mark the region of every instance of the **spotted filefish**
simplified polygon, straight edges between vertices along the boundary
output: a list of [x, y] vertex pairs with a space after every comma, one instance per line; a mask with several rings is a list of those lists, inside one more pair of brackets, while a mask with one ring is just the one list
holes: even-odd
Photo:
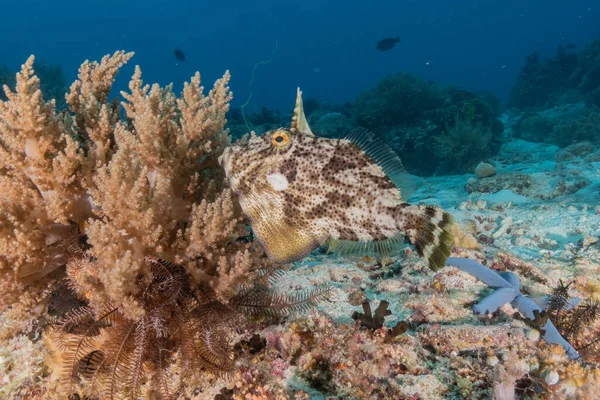
[[278, 128], [238, 143], [225, 149], [219, 161], [223, 167], [230, 186], [235, 193], [256, 237], [273, 261], [283, 263], [299, 260], [320, 246], [328, 244], [330, 249], [340, 251], [374, 251], [386, 253], [406, 237], [433, 270], [441, 268], [450, 254], [452, 217], [436, 206], [421, 204], [410, 204], [404, 200], [401, 192], [409, 189], [409, 176], [405, 171], [398, 156], [388, 147], [374, 138], [373, 134], [363, 129], [354, 130], [344, 139], [321, 138], [314, 135], [307, 122], [303, 109], [301, 93], [298, 88], [296, 104], [290, 128]]

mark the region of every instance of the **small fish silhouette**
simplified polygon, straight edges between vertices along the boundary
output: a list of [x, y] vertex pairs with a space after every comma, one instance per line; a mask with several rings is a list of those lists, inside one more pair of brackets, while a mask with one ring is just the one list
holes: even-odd
[[396, 38], [386, 38], [379, 41], [376, 47], [378, 50], [383, 51], [387, 51], [393, 48], [396, 44], [401, 42], [400, 38], [398, 37], [394, 37]]
[[185, 60], [185, 55], [181, 50], [177, 49], [174, 50], [174, 55], [177, 60], [184, 62]]

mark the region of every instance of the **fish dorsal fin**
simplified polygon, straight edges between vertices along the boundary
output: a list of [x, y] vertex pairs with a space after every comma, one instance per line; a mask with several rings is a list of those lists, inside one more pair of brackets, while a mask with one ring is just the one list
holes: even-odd
[[374, 134], [365, 128], [357, 128], [348, 133], [345, 139], [350, 141], [362, 149], [368, 157], [369, 157], [381, 167], [383, 171], [400, 191], [403, 199], [406, 201], [410, 198], [417, 188], [417, 182], [405, 169], [398, 155], [386, 144], [375, 138]]
[[302, 93], [299, 87], [297, 93], [296, 103], [291, 123], [291, 131], [297, 132], [311, 136], [315, 136], [314, 135], [309, 126], [304, 112], [302, 97]]

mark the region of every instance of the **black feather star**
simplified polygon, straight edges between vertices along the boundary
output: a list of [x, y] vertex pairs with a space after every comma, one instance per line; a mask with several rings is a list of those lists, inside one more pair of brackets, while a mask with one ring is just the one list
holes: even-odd
[[[103, 399], [127, 398], [132, 399], [139, 398], [142, 385], [149, 383], [158, 390], [158, 398], [165, 399], [177, 398], [184, 380], [191, 371], [209, 371], [219, 375], [231, 373], [234, 367], [234, 353], [228, 342], [228, 332], [244, 324], [248, 317], [256, 316], [279, 317], [311, 308], [328, 295], [331, 287], [325, 286], [309, 291], [302, 291], [292, 295], [275, 293], [260, 285], [244, 289], [226, 305], [213, 300], [198, 299], [190, 288], [189, 279], [183, 266], [154, 257], [147, 257], [146, 261], [151, 267], [152, 277], [141, 282], [143, 289], [140, 302], [146, 314], [138, 320], [129, 319], [119, 308], [108, 304], [98, 310], [85, 307], [73, 310], [54, 327], [59, 347], [64, 353], [62, 384], [67, 392], [80, 392], [89, 397], [99, 396]], [[177, 364], [180, 374], [172, 373]]]
[[598, 360], [600, 357], [600, 335], [593, 332], [593, 327], [600, 314], [600, 303], [589, 299], [585, 303], [572, 308], [569, 306], [571, 298], [568, 292], [571, 283], [565, 285], [561, 279], [558, 284], [554, 289], [548, 299], [548, 307], [547, 314], [561, 334], [565, 339], [569, 341], [578, 352], [582, 358], [590, 360]]

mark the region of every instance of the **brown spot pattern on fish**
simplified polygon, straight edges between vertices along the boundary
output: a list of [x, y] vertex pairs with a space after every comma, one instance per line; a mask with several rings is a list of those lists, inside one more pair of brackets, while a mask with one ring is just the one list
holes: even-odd
[[[238, 196], [243, 210], [249, 218], [255, 234], [271, 258], [278, 262], [287, 262], [300, 259], [325, 242], [346, 241], [358, 242], [361, 248], [373, 242], [382, 250], [389, 249], [386, 240], [395, 241], [406, 234], [419, 254], [427, 259], [432, 270], [443, 266], [450, 251], [450, 237], [448, 230], [451, 223], [451, 217], [439, 208], [426, 205], [409, 205], [402, 199], [400, 191], [386, 174], [384, 168], [398, 170], [394, 159], [376, 160], [351, 140], [320, 138], [312, 135], [302, 111], [300, 94], [291, 129], [280, 128], [260, 136], [253, 136], [247, 144], [232, 146], [226, 149], [221, 160], [231, 187]], [[371, 137], [359, 137], [357, 142], [367, 143], [372, 148]], [[386, 153], [387, 149], [377, 147], [373, 157]]]

